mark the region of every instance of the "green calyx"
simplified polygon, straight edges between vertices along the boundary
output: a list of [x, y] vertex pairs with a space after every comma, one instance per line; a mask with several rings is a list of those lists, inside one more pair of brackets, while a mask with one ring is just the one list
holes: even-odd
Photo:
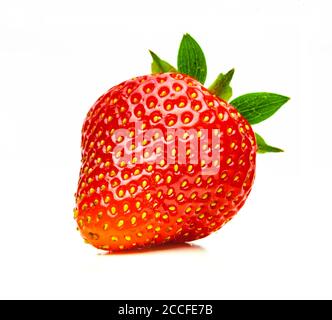
[[[204, 85], [207, 75], [207, 66], [204, 53], [200, 46], [195, 39], [188, 34], [185, 34], [182, 39], [179, 48], [177, 59], [177, 69], [151, 51], [152, 61], [151, 68], [152, 74], [171, 72], [177, 72], [189, 75], [197, 80]], [[237, 109], [244, 118], [252, 125], [259, 123], [266, 120], [278, 111], [290, 98], [278, 94], [265, 92], [257, 92], [242, 95], [232, 100], [230, 104]], [[233, 91], [230, 84], [234, 74], [234, 68], [226, 73], [220, 73], [209, 88], [210, 92], [224, 100], [227, 101], [232, 97]], [[281, 149], [268, 145], [262, 137], [256, 133], [256, 140], [258, 148], [257, 153], [278, 152], [283, 152]]]

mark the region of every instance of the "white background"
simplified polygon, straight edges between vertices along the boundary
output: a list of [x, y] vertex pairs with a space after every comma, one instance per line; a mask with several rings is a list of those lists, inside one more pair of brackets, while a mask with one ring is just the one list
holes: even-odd
[[[0, 6], [0, 298], [44, 298], [173, 299], [292, 298], [332, 298], [332, 269], [331, 150], [331, 66], [332, 48], [331, 1], [195, 1], [23, 1], [1, 0]], [[219, 73], [235, 67], [236, 73], [233, 82], [234, 96], [253, 91], [270, 91], [290, 96], [291, 100], [274, 117], [255, 128], [271, 143], [287, 150], [284, 154], [258, 155], [257, 178], [251, 195], [238, 216], [217, 233], [190, 246], [119, 255], [104, 255], [84, 243], [76, 231], [72, 213], [80, 163], [80, 131], [83, 120], [90, 106], [108, 88], [133, 76], [149, 73], [150, 61], [147, 49], [151, 49], [175, 64], [178, 44], [185, 31], [194, 36], [205, 50], [209, 68], [208, 83]]]

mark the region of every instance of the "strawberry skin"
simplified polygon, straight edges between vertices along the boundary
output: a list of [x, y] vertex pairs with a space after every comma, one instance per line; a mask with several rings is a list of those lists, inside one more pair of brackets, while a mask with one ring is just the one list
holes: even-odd
[[[134, 78], [112, 88], [95, 103], [88, 113], [82, 129], [82, 164], [76, 197], [75, 218], [83, 238], [89, 243], [98, 248], [112, 251], [145, 247], [170, 242], [185, 242], [202, 238], [219, 229], [234, 216], [244, 203], [251, 189], [255, 173], [256, 144], [254, 132], [248, 122], [229, 104], [211, 93], [192, 77], [178, 73], [165, 73]], [[197, 133], [198, 149], [192, 148], [190, 130]], [[213, 150], [217, 150], [218, 159], [208, 162], [208, 157]], [[184, 150], [178, 147], [179, 140], [184, 144]], [[149, 138], [144, 135], [149, 132], [153, 132]], [[217, 144], [212, 138], [214, 134], [217, 138]]]

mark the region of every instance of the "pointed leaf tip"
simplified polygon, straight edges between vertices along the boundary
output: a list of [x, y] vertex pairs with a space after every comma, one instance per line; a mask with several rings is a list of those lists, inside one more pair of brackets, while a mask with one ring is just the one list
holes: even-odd
[[229, 70], [226, 74], [220, 73], [216, 80], [213, 83], [209, 88], [209, 91], [214, 94], [226, 101], [227, 101], [231, 98], [233, 91], [232, 93], [232, 88], [230, 85], [230, 83], [233, 77], [235, 71], [234, 67], [233, 69]]
[[268, 145], [265, 141], [262, 136], [261, 136], [257, 133], [255, 133], [256, 141], [258, 147], [257, 152], [260, 153], [266, 153], [272, 152], [274, 153], [283, 152], [285, 151], [279, 148]]
[[201, 83], [204, 84], [207, 74], [207, 67], [205, 57], [203, 51], [195, 39], [187, 33], [183, 35], [179, 49], [177, 62], [179, 72], [186, 74], [196, 79]]
[[269, 118], [281, 108], [290, 98], [288, 97], [273, 93], [263, 92], [259, 92], [255, 93], [251, 93], [240, 96], [230, 102], [247, 120], [251, 124], [256, 124], [265, 120]]
[[172, 65], [165, 61], [159, 58], [159, 56], [155, 54], [152, 50], [149, 50], [149, 52], [153, 60], [151, 66], [151, 70], [152, 74], [159, 73], [172, 72], [176, 72], [176, 67], [175, 69]]

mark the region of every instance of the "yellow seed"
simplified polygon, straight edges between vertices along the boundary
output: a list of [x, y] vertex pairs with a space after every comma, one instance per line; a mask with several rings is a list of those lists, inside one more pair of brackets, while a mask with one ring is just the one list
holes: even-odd
[[99, 174], [98, 179], [101, 180], [104, 178], [104, 174], [100, 173], [102, 174]]
[[224, 117], [225, 116], [221, 113], [220, 114], [219, 112], [218, 117], [221, 121]]
[[110, 201], [110, 197], [108, 196], [106, 196], [104, 200], [105, 203], [108, 203]]
[[196, 208], [195, 212], [197, 212], [197, 213], [201, 211], [202, 209], [202, 207], [197, 207], [199, 208]]
[[185, 106], [185, 103], [184, 102], [180, 102], [178, 106], [181, 108]]
[[107, 152], [111, 151], [112, 147], [113, 146], [108, 145], [106, 149]]
[[150, 230], [153, 228], [153, 224], [152, 226], [151, 224], [147, 226], [147, 229]]
[[123, 178], [126, 180], [129, 178], [129, 174], [124, 174]]
[[155, 104], [152, 100], [149, 104], [149, 108], [151, 108], [155, 107]]
[[174, 125], [175, 121], [174, 123], [174, 120], [169, 120], [168, 125], [170, 126]]
[[217, 202], [213, 201], [212, 203], [211, 201], [210, 207], [213, 208], [217, 205]]
[[190, 156], [189, 155], [191, 154], [191, 150], [189, 149], [186, 150], [186, 155]]
[[234, 178], [234, 182], [237, 182], [239, 180], [239, 176], [235, 176]]
[[103, 229], [106, 231], [108, 228], [108, 224], [106, 224], [108, 223], [104, 224]]
[[143, 212], [142, 215], [142, 219], [145, 219], [147, 215], [147, 212]]
[[116, 213], [116, 208], [115, 207], [111, 207], [111, 211], [113, 215], [114, 214]]
[[186, 117], [183, 122], [186, 124], [190, 122], [190, 118], [188, 117]]
[[128, 204], [124, 204], [123, 209], [125, 212], [128, 211], [129, 207]]
[[118, 192], [118, 196], [121, 197], [123, 197], [125, 193], [124, 190], [120, 189]]
[[161, 118], [160, 116], [154, 116], [153, 119], [154, 122], [158, 122]]
[[87, 216], [87, 223], [90, 223], [92, 219], [91, 216]]
[[211, 100], [208, 104], [209, 107], [213, 107], [214, 105], [214, 104]]
[[201, 107], [200, 106], [199, 104], [198, 104], [194, 106], [194, 110], [197, 111], [199, 111]]
[[205, 116], [203, 119], [204, 122], [208, 122], [210, 120], [209, 116]]
[[232, 128], [228, 128], [227, 131], [228, 134], [231, 134], [233, 130]]
[[246, 146], [245, 142], [244, 144], [243, 142], [241, 145], [242, 148], [245, 148]]
[[177, 152], [175, 148], [173, 148], [171, 152], [172, 156], [175, 156]]
[[95, 189], [94, 188], [90, 188], [89, 193], [91, 194], [95, 193]]
[[102, 218], [103, 212], [99, 211], [101, 212], [98, 212], [97, 216], [100, 220], [101, 216]]
[[167, 195], [169, 195], [169, 196], [173, 194], [174, 189], [172, 188], [171, 188], [167, 191]]
[[114, 242], [118, 241], [118, 237], [114, 236], [112, 236], [111, 240]]
[[191, 95], [191, 98], [196, 98], [197, 97], [197, 93], [195, 92], [194, 91]]
[[161, 98], [162, 97], [166, 96], [167, 93], [164, 89], [160, 94]]
[[156, 232], [159, 232], [161, 229], [158, 225], [155, 229]]
[[133, 185], [132, 188], [131, 186], [129, 190], [131, 194], [135, 193], [136, 189]]
[[169, 219], [168, 218], [168, 215], [166, 214], [161, 217], [165, 220]]
[[158, 182], [161, 180], [161, 177], [158, 173], [155, 177], [155, 181]]
[[209, 197], [209, 193], [205, 193], [202, 195], [202, 199], [204, 199], [204, 200], [208, 198]]
[[225, 179], [227, 176], [226, 172], [225, 174], [224, 172], [221, 176], [221, 179]]
[[148, 184], [146, 180], [144, 180], [144, 182], [143, 180], [141, 184], [144, 189], [147, 185]]
[[152, 196], [151, 197], [151, 193], [147, 193], [146, 195], [146, 199], [149, 201], [150, 200]]
[[121, 250], [125, 249], [124, 248], [124, 245], [120, 245], [119, 248]]
[[229, 157], [226, 162], [228, 164], [230, 164], [232, 161], [231, 157], [230, 159]]
[[195, 181], [196, 184], [198, 184], [202, 181], [201, 177], [197, 177]]
[[148, 158], [150, 155], [148, 151], [145, 151], [144, 154], [144, 158]]
[[173, 135], [172, 134], [168, 134], [166, 137], [167, 142], [168, 141], [171, 141], [173, 139]]
[[164, 159], [160, 161], [160, 165], [162, 168], [165, 164], [166, 163]]
[[188, 172], [191, 172], [193, 169], [193, 165], [188, 165], [188, 169], [187, 167]]
[[155, 215], [156, 218], [159, 218], [161, 214], [159, 213], [161, 212], [156, 212]]
[[137, 220], [136, 217], [132, 217], [131, 220], [131, 224], [135, 225], [133, 224], [135, 224]]
[[126, 166], [126, 162], [125, 161], [121, 161], [120, 163], [120, 167], [125, 167]]
[[188, 182], [189, 181], [185, 180], [181, 183], [181, 187], [186, 187], [188, 183]]
[[229, 147], [233, 149], [235, 146], [236, 145], [235, 142], [233, 142], [229, 145], [231, 146]]
[[221, 193], [223, 190], [222, 186], [221, 188], [220, 186], [217, 190], [217, 193]]
[[176, 209], [176, 207], [174, 206], [169, 206], [169, 210], [171, 211], [175, 211]]
[[176, 173], [179, 169], [179, 168], [178, 164], [175, 164], [174, 166], [174, 170]]
[[74, 219], [76, 219], [78, 215], [78, 210], [76, 208], [72, 211], [74, 211]]
[[184, 198], [184, 196], [181, 192], [177, 197], [177, 200], [180, 201]]
[[172, 105], [171, 104], [167, 104], [166, 107], [165, 107], [167, 111], [170, 111], [172, 109]]
[[83, 225], [83, 220], [81, 218], [78, 222], [81, 228]]
[[125, 240], [128, 241], [132, 240], [131, 239], [131, 237], [129, 236], [125, 236]]
[[138, 200], [135, 205], [138, 210], [141, 206], [141, 204]]
[[136, 158], [138, 157], [133, 157], [132, 162], [132, 163], [136, 163], [138, 159]]
[[198, 217], [200, 219], [202, 219], [206, 216], [204, 214], [200, 214]]
[[197, 193], [195, 192], [193, 193], [192, 193], [190, 197], [191, 199], [195, 199], [197, 197]]
[[197, 137], [200, 138], [202, 135], [202, 131], [198, 131], [197, 133]]
[[142, 237], [144, 235], [140, 232], [138, 232], [137, 235], [138, 237]]
[[182, 218], [178, 218], [177, 221], [179, 223], [180, 223], [184, 220]]
[[120, 220], [117, 225], [118, 227], [122, 227], [124, 224], [124, 220]]
[[186, 208], [185, 212], [187, 213], [191, 212], [192, 208], [190, 206]]
[[116, 173], [113, 169], [110, 173], [110, 176], [113, 177], [117, 174]]

